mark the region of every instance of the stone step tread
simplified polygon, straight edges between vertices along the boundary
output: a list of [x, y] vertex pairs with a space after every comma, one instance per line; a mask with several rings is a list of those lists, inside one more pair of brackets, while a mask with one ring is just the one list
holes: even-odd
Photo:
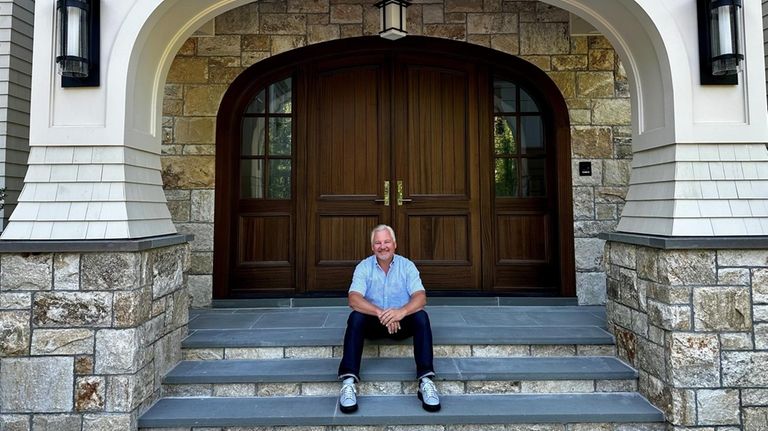
[[582, 394], [454, 395], [441, 397], [442, 411], [435, 413], [425, 412], [415, 395], [358, 397], [359, 410], [352, 414], [344, 414], [339, 411], [336, 397], [219, 398], [162, 398], [139, 418], [139, 428], [180, 427], [203, 427], [335, 425], [397, 425], [543, 423], [639, 423], [664, 421], [663, 414], [637, 393], [621, 393], [599, 394]]
[[[544, 344], [571, 345], [614, 345], [614, 337], [604, 329], [596, 326], [563, 326], [469, 327], [439, 327], [433, 327], [433, 344], [438, 345], [519, 345]], [[300, 328], [248, 329], [212, 329], [204, 330], [200, 329], [192, 331], [182, 343], [182, 348], [274, 347], [297, 346], [338, 346], [343, 343], [344, 327], [336, 328]], [[409, 339], [399, 341], [387, 339], [375, 340], [379, 344], [409, 344], [413, 342]]]
[[[517, 357], [513, 358], [435, 358], [434, 365], [439, 380], [454, 381], [462, 380], [485, 381], [530, 380], [628, 380], [637, 378], [637, 371], [618, 359], [611, 357]], [[332, 382], [337, 380], [339, 358], [318, 358], [314, 359], [241, 360], [182, 361], [167, 374], [163, 380], [164, 384], [212, 384], [245, 383]], [[364, 358], [360, 377], [366, 381], [406, 381], [414, 378], [414, 364], [411, 358]]]

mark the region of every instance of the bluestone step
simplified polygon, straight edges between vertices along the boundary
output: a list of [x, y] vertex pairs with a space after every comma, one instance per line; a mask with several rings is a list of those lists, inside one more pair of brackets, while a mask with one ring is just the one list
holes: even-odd
[[[492, 326], [476, 327], [472, 326], [454, 327], [439, 327], [433, 327], [433, 341], [435, 345], [471, 345], [475, 344], [496, 345], [562, 344], [575, 345], [609, 345], [614, 343], [614, 337], [604, 329], [596, 326], [508, 326], [496, 327]], [[183, 348], [272, 347], [293, 346], [337, 346], [343, 343], [344, 327], [336, 328], [306, 328], [222, 329], [194, 330], [182, 343]], [[376, 340], [376, 344], [411, 344], [412, 340], [408, 339], [400, 341], [384, 339]]]
[[[580, 380], [624, 380], [637, 378], [637, 371], [614, 357], [520, 357], [516, 358], [435, 358], [434, 365], [439, 380]], [[181, 362], [164, 377], [163, 384], [212, 384], [235, 383], [290, 382], [332, 382], [337, 380], [339, 358], [320, 358], [314, 359], [186, 361]], [[406, 381], [414, 378], [414, 360], [406, 358], [364, 358], [360, 377], [365, 381]]]
[[358, 398], [359, 410], [353, 414], [344, 414], [339, 411], [336, 397], [218, 398], [162, 398], [139, 418], [139, 428], [185, 427], [271, 426], [278, 425], [294, 426], [311, 425], [394, 425], [548, 423], [638, 423], [663, 421], [663, 414], [637, 393], [590, 394], [451, 395], [441, 397], [442, 410], [437, 413], [426, 413], [415, 396], [375, 396]]

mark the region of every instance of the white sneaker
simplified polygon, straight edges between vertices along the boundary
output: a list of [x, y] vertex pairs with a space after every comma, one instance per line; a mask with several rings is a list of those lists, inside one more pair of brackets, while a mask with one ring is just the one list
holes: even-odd
[[354, 383], [344, 383], [342, 386], [340, 391], [339, 402], [340, 409], [342, 413], [350, 413], [355, 412], [358, 408], [356, 397], [356, 389]]
[[429, 412], [436, 412], [440, 410], [441, 406], [437, 389], [431, 379], [422, 377], [417, 395], [422, 402], [423, 409]]

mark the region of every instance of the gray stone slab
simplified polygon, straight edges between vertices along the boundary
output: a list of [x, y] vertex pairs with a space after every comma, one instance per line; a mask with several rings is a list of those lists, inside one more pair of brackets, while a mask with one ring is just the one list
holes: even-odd
[[360, 408], [355, 414], [343, 414], [338, 410], [336, 397], [244, 398], [166, 398], [159, 401], [139, 418], [139, 428], [174, 427], [222, 427], [233, 426], [374, 425], [488, 424], [496, 423], [635, 423], [663, 421], [663, 414], [637, 393], [612, 393], [608, 394], [527, 394], [505, 395], [455, 395], [441, 397], [442, 410], [437, 413], [426, 413], [415, 396], [376, 396], [358, 397]]
[[[434, 364], [438, 380], [454, 381], [465, 380], [617, 380], [637, 379], [636, 371], [617, 359], [610, 357], [547, 357], [521, 358], [435, 358]], [[338, 358], [318, 359], [247, 360], [182, 361], [164, 377], [164, 384], [207, 384], [285, 382], [337, 382]], [[409, 358], [364, 358], [361, 370], [361, 378], [365, 381], [404, 381], [413, 379], [414, 361]]]
[[599, 238], [614, 242], [645, 246], [661, 249], [763, 249], [768, 248], [768, 236], [734, 236], [712, 237], [670, 237], [651, 235], [616, 232], [599, 234]]
[[243, 329], [251, 328], [264, 314], [248, 315], [230, 313], [228, 314], [210, 314], [197, 316], [194, 320], [190, 320], [189, 325], [189, 330], [200, 329], [215, 329], [220, 328]]
[[[545, 327], [519, 327], [433, 327], [433, 343], [438, 345], [499, 344], [568, 344], [572, 345], [605, 344], [613, 344], [614, 340], [611, 334], [601, 328], [588, 326], [582, 327], [559, 326]], [[342, 344], [344, 328], [282, 328], [277, 329], [271, 328], [263, 329], [259, 328], [251, 330], [236, 329], [228, 330], [195, 330], [181, 343], [184, 348], [245, 347], [310, 346], [333, 346]], [[379, 344], [410, 344], [411, 340], [398, 341], [387, 339], [375, 340]]]
[[328, 317], [328, 313], [322, 312], [315, 312], [311, 313], [305, 312], [293, 312], [287, 311], [280, 313], [269, 313], [264, 315], [254, 324], [253, 328], [321, 328]]
[[190, 242], [194, 239], [194, 235], [184, 234], [174, 234], [131, 240], [4, 240], [0, 241], [0, 253], [35, 253], [58, 252], [128, 252], [141, 251], [170, 246]]

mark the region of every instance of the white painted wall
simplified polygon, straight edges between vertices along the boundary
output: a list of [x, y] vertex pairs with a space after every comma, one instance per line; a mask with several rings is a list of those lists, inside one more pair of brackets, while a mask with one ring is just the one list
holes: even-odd
[[3, 208], [0, 212], [0, 232], [6, 226], [9, 216], [13, 211], [22, 188], [29, 148], [29, 106], [32, 66], [32, 47], [33, 13], [34, 5], [33, 0], [1, 0], [0, 5], [0, 188], [5, 188], [6, 196]]
[[[630, 191], [618, 230], [663, 235], [768, 235], [768, 133], [768, 126], [761, 0], [744, 0], [746, 61], [737, 86], [699, 86], [696, 0], [544, 0], [579, 15], [600, 30], [612, 42], [626, 68], [632, 90], [634, 163]], [[160, 166], [160, 110], [166, 73], [177, 50], [194, 29], [220, 13], [249, 2], [245, 0], [127, 0], [102, 2], [102, 86], [95, 89], [61, 89], [54, 73], [52, 28], [55, 0], [36, 1], [30, 166], [19, 206], [2, 238], [39, 239], [133, 238], [174, 232], [161, 187]]]

